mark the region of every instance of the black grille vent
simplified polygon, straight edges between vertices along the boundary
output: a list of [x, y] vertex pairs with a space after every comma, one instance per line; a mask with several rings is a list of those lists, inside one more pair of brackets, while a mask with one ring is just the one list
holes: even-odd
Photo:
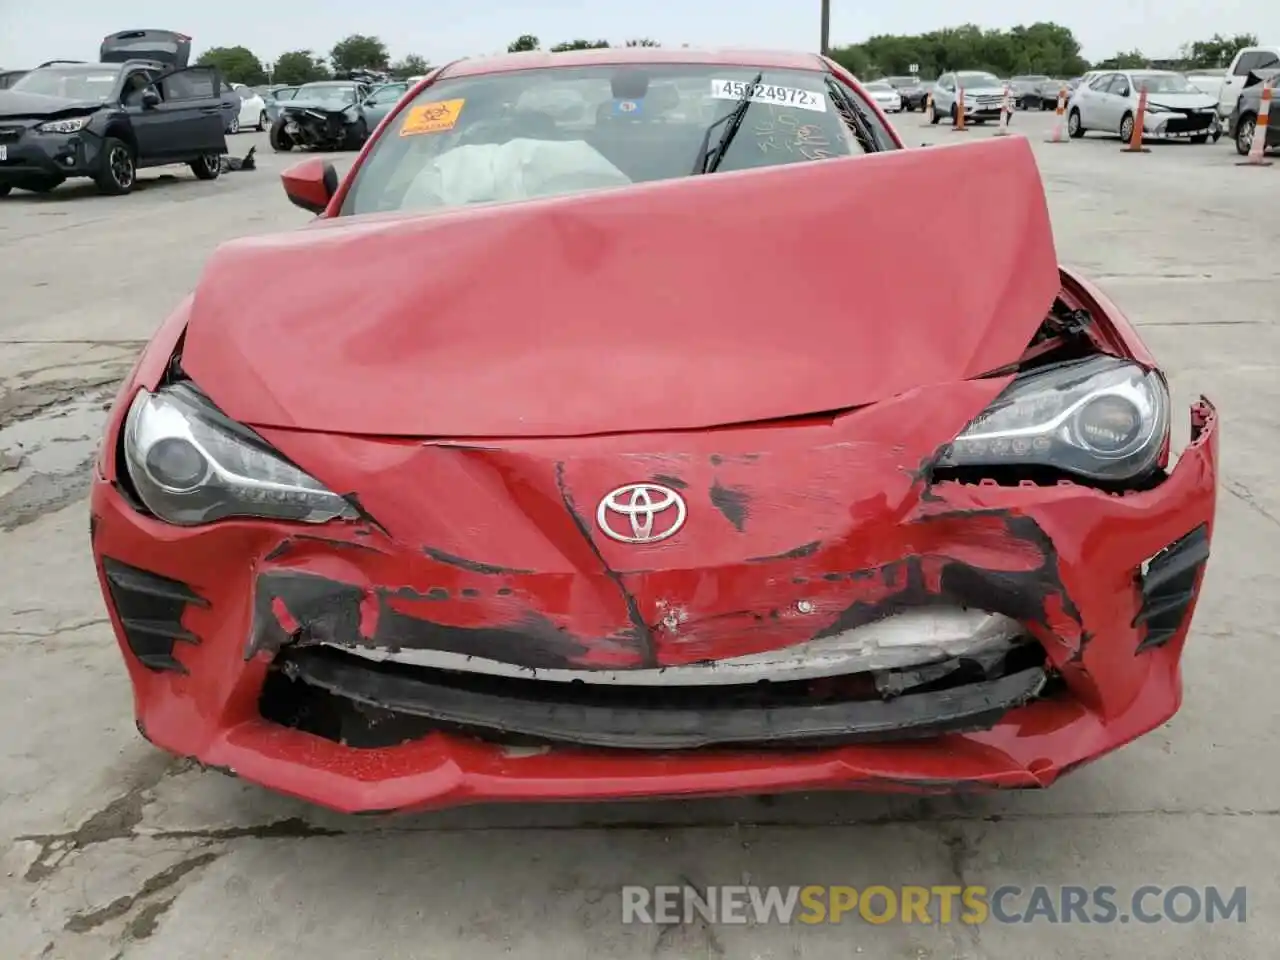
[[109, 558], [103, 558], [102, 563], [112, 602], [130, 648], [139, 661], [152, 670], [186, 672], [185, 667], [172, 655], [176, 642], [199, 644], [199, 638], [182, 626], [183, 615], [188, 605], [207, 607], [209, 603], [183, 583], [130, 566]]
[[1183, 625], [1188, 609], [1194, 599], [1200, 574], [1208, 560], [1210, 547], [1207, 527], [1202, 525], [1168, 546], [1149, 561], [1146, 571], [1140, 574], [1142, 605], [1133, 622], [1133, 626], [1147, 625], [1146, 634], [1137, 647], [1138, 652], [1162, 645], [1174, 636]]

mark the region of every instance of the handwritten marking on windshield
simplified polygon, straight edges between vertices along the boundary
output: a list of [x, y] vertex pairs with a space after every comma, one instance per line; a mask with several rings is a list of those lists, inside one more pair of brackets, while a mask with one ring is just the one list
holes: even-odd
[[827, 159], [833, 156], [830, 140], [822, 129], [816, 125], [802, 123], [795, 116], [788, 114], [778, 114], [771, 119], [759, 122], [754, 129], [757, 144], [763, 153], [774, 151], [800, 155], [809, 160]]

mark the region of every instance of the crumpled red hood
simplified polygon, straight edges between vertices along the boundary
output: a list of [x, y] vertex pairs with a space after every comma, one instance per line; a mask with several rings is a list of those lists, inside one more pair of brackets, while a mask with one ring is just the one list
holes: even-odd
[[582, 195], [413, 216], [340, 218], [288, 233], [231, 242], [215, 252], [193, 297], [183, 367], [228, 415], [246, 424], [374, 435], [482, 437], [559, 436], [708, 427], [829, 411], [870, 403], [922, 386], [973, 377], [1018, 360], [1060, 288], [1056, 256], [1040, 177], [1028, 142], [1011, 138], [683, 179]]

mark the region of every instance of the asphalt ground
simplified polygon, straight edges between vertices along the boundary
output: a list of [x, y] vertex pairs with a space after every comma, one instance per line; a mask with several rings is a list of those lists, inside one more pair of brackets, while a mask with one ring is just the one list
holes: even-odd
[[[1128, 312], [1171, 375], [1179, 435], [1186, 436], [1186, 405], [1203, 391], [1218, 405], [1222, 423], [1222, 481], [1213, 556], [1184, 664], [1185, 704], [1170, 724], [1042, 792], [946, 798], [822, 795], [713, 801], [472, 808], [398, 819], [342, 818], [159, 753], [135, 733], [129, 685], [95, 583], [87, 539], [86, 474], [113, 389], [157, 324], [195, 283], [207, 255], [224, 239], [302, 224], [309, 216], [286, 202], [276, 175], [291, 159], [272, 155], [261, 133], [232, 138], [237, 154], [256, 143], [260, 169], [199, 183], [183, 168], [145, 172], [134, 196], [103, 199], [88, 184], [64, 186], [45, 198], [18, 193], [0, 201], [0, 832], [0, 956], [7, 958], [365, 958], [594, 957], [889, 958], [1268, 957], [1280, 935], [1280, 775], [1276, 768], [1280, 537], [1278, 419], [1280, 167], [1242, 168], [1231, 145], [1154, 144], [1148, 154], [1125, 154], [1114, 137], [1046, 144], [1053, 114], [1018, 113], [1012, 129], [1030, 138], [1044, 172], [1061, 259], [1084, 269]], [[1116, 887], [1120, 901], [1142, 886], [1247, 889], [1245, 921], [1062, 923], [869, 923], [854, 914], [837, 924], [622, 924], [621, 886], [688, 883], [700, 887], [733, 884], [939, 885]], [[918, 112], [896, 120], [910, 145], [992, 136], [990, 125], [959, 133], [923, 125]], [[956, 228], [952, 238], [981, 258], [981, 241]], [[903, 250], [903, 284], [912, 283], [912, 250]], [[243, 289], [244, 310], [253, 310], [259, 290]]]

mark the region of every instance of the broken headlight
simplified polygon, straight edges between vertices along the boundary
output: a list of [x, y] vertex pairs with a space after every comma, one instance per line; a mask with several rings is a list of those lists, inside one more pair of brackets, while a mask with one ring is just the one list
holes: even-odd
[[945, 467], [1004, 466], [1045, 466], [1097, 480], [1112, 481], [1132, 479], [1149, 471], [1156, 464], [1169, 433], [1169, 397], [1166, 383], [1158, 373], [1112, 356], [1096, 356], [1027, 372], [1017, 377], [1000, 396], [955, 439], [937, 465]]
[[358, 515], [352, 505], [285, 459], [250, 432], [229, 421], [209, 405], [198, 392], [180, 383], [153, 394], [141, 389], [136, 396], [126, 417], [123, 445], [128, 474], [142, 503], [159, 518], [174, 525], [191, 526], [231, 517], [248, 517], [319, 523], [338, 518], [353, 519]]

